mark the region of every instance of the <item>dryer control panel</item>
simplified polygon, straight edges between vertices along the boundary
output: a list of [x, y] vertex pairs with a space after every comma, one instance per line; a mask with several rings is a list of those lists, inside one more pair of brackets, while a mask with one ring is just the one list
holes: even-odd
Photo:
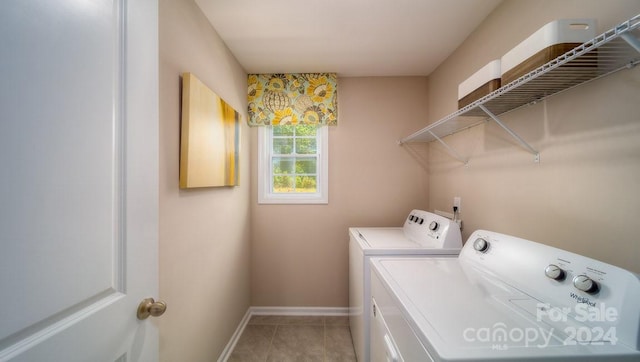
[[460, 230], [457, 224], [445, 217], [422, 210], [415, 209], [410, 212], [405, 221], [403, 228], [405, 235], [410, 239], [420, 244], [431, 247], [450, 248], [462, 248], [462, 239]]

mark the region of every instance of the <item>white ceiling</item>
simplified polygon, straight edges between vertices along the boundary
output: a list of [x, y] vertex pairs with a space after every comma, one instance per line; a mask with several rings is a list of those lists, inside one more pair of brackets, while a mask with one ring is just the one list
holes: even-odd
[[218, 33], [247, 72], [254, 73], [337, 72], [339, 76], [394, 76], [427, 75], [449, 56], [498, 4], [501, 0], [195, 0]]

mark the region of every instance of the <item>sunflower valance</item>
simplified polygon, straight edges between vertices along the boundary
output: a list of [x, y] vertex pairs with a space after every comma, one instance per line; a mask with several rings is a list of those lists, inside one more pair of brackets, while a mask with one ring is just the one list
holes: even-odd
[[248, 79], [248, 111], [249, 117], [248, 122], [250, 126], [298, 124], [337, 125], [337, 77], [335, 73], [301, 73], [299, 74], [249, 74]]

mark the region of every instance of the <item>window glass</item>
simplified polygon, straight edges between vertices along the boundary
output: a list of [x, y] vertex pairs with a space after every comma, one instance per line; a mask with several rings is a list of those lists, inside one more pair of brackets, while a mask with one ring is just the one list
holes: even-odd
[[263, 128], [259, 138], [259, 148], [262, 153], [259, 158], [261, 172], [259, 176], [259, 203], [326, 203], [327, 197], [327, 151], [327, 136], [326, 125], [319, 128], [313, 125], [277, 125]]

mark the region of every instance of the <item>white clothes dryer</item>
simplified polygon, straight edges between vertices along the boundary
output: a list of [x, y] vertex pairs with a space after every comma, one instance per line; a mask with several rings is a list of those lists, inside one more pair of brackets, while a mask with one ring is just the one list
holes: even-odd
[[447, 218], [421, 210], [412, 210], [402, 227], [353, 227], [349, 229], [350, 240], [349, 245], [349, 309], [350, 329], [358, 361], [369, 361], [370, 327], [371, 320], [368, 312], [371, 306], [370, 267], [369, 258], [376, 256], [421, 256], [456, 257], [462, 247], [462, 240], [459, 226]]

